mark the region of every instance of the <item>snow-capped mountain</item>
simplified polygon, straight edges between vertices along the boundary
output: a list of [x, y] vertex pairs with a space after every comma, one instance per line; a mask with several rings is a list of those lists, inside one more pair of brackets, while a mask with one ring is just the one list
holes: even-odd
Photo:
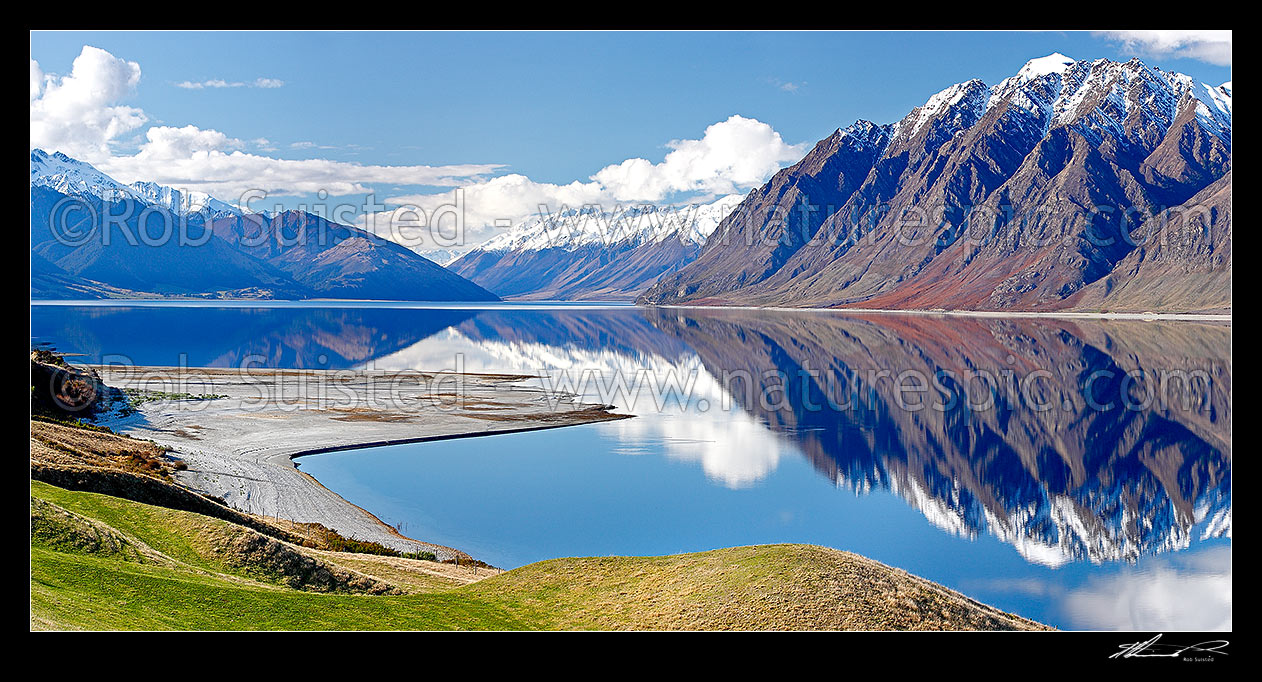
[[446, 267], [473, 249], [467, 248], [432, 248], [430, 249], [413, 249], [417, 254], [435, 263]]
[[30, 156], [31, 174], [30, 185], [48, 187], [66, 195], [92, 196], [103, 199], [136, 198], [136, 193], [132, 188], [115, 180], [89, 164], [72, 158], [60, 152], [49, 154], [41, 149], [33, 149]]
[[[1177, 277], [1126, 301], [1093, 298], [1092, 307], [1187, 310], [1230, 308], [1230, 178], [1232, 86], [1199, 84], [1188, 76], [1145, 65], [1142, 61], [1078, 60], [1056, 54], [1028, 61], [1016, 74], [992, 86], [975, 79], [947, 87], [892, 125], [876, 126], [863, 120], [821, 141], [805, 158], [748, 195], [693, 263], [662, 279], [639, 300], [646, 303], [694, 302], [899, 308], [1056, 309], [1083, 306], [1081, 291], [1112, 273], [1116, 283], [1129, 274], [1112, 271], [1138, 247], [1133, 240], [1158, 227], [1154, 221], [1164, 210], [1208, 209], [1211, 221], [1204, 233], [1210, 241], [1191, 250], [1199, 264], [1184, 269], [1195, 276]], [[1228, 187], [1212, 194], [1214, 206], [1180, 206], [1226, 176]]]
[[108, 201], [132, 199], [159, 206], [179, 215], [201, 212], [213, 219], [228, 216], [246, 215], [244, 211], [202, 192], [185, 192], [151, 182], [139, 181], [128, 185], [115, 180], [90, 164], [70, 157], [60, 152], [48, 153], [41, 149], [33, 149], [31, 153], [31, 185], [47, 187], [67, 195], [89, 196]]
[[537, 215], [523, 221], [486, 241], [477, 248], [483, 251], [494, 252], [556, 248], [571, 250], [590, 245], [612, 246], [627, 243], [639, 245], [660, 242], [675, 236], [684, 244], [702, 245], [723, 218], [737, 206], [743, 197], [739, 195], [729, 195], [707, 204], [687, 204], [676, 206], [636, 205], [621, 206], [608, 210], [595, 206], [562, 210], [555, 214]]
[[664, 206], [630, 205], [606, 209], [596, 206], [560, 210], [554, 214], [540, 214], [519, 223], [448, 263], [450, 269], [501, 295], [522, 298], [584, 299], [617, 300], [634, 298], [665, 272], [672, 272], [692, 260], [719, 224], [743, 199], [737, 194], [706, 203]]
[[247, 212], [203, 192], [183, 191], [151, 182], [139, 181], [128, 185], [141, 199], [149, 203], [161, 206], [179, 215], [186, 215], [190, 213], [203, 213], [213, 219], [224, 217], [243, 217]]
[[[122, 184], [91, 165], [59, 153], [50, 154], [38, 149], [31, 151], [31, 230], [32, 298], [158, 297], [165, 296], [228, 298], [333, 298], [407, 300], [497, 300], [493, 294], [399, 245], [354, 227], [337, 224], [306, 212], [246, 213], [205, 194], [181, 191], [149, 182]], [[188, 241], [173, 236], [184, 232], [155, 224], [174, 215], [189, 216], [188, 224], [209, 226], [209, 239]], [[91, 208], [87, 211], [65, 211], [65, 198], [74, 196]], [[141, 235], [167, 235], [173, 238], [136, 239]]]

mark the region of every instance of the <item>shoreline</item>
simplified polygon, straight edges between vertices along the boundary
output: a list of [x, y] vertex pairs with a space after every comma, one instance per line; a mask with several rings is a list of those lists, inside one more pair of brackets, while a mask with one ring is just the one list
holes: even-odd
[[1078, 319], [1231, 322], [1231, 313], [1112, 312], [1058, 311], [994, 311], [935, 309], [904, 309], [731, 305], [689, 305], [685, 304], [643, 305], [621, 301], [548, 300], [528, 301], [509, 299], [495, 302], [479, 301], [411, 301], [355, 299], [191, 299], [169, 298], [119, 299], [30, 299], [31, 306], [148, 307], [229, 307], [252, 308], [350, 308], [496, 310], [500, 309], [539, 310], [570, 309], [574, 310], [637, 309], [732, 310], [790, 312], [819, 312], [897, 315], [955, 316], [994, 318], [1047, 318]]
[[[528, 376], [503, 374], [407, 373], [413, 381], [400, 386], [392, 373], [376, 371], [315, 370], [241, 370], [216, 368], [144, 367], [114, 367], [90, 365], [110, 388], [138, 390], [146, 399], [138, 404], [116, 403], [92, 420], [96, 424], [170, 448], [171, 455], [184, 461], [188, 469], [176, 473], [176, 481], [193, 491], [218, 497], [239, 511], [301, 523], [317, 522], [347, 537], [376, 542], [404, 552], [433, 551], [440, 559], [473, 558], [461, 550], [405, 536], [389, 523], [334, 492], [298, 467], [298, 457], [365, 448], [541, 430], [628, 418], [632, 416], [610, 412], [610, 406], [576, 402], [573, 395], [549, 396], [541, 389], [520, 385]], [[451, 396], [444, 382], [463, 381], [459, 406], [439, 404]], [[386, 407], [373, 402], [386, 379], [393, 403]], [[172, 392], [170, 386], [196, 383], [196, 390]], [[180, 395], [215, 396], [200, 398], [175, 397]], [[330, 401], [330, 386], [338, 402]]]
[[1161, 321], [1201, 321], [1232, 322], [1232, 314], [1210, 313], [1200, 313], [1114, 312], [1098, 313], [1075, 311], [985, 311], [930, 309], [895, 309], [816, 307], [758, 306], [719, 305], [662, 305], [638, 306], [645, 308], [699, 310], [728, 310], [794, 312], [825, 312], [843, 314], [913, 315], [930, 316], [946, 316], [996, 318], [1038, 318]]

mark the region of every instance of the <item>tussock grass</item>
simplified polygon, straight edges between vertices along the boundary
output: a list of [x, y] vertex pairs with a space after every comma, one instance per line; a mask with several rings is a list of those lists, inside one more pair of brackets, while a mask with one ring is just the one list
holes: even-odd
[[[980, 604], [930, 582], [849, 553], [804, 544], [743, 547], [664, 557], [616, 557], [549, 560], [473, 582], [471, 569], [401, 558], [311, 550], [280, 542], [228, 521], [93, 493], [66, 490], [35, 481], [32, 485], [32, 525], [31, 567], [31, 623], [34, 628], [79, 629], [873, 629], [1035, 629], [1041, 626]], [[321, 585], [294, 583], [287, 565], [308, 559], [332, 574], [355, 576], [365, 585], [390, 586], [396, 594], [320, 593]]]
[[555, 614], [550, 626], [562, 628], [728, 630], [981, 630], [1042, 628], [1036, 623], [996, 610], [934, 583], [855, 554], [817, 546], [784, 544], [740, 547], [661, 557], [610, 557], [549, 560], [523, 567], [465, 588], [470, 594], [500, 594]]

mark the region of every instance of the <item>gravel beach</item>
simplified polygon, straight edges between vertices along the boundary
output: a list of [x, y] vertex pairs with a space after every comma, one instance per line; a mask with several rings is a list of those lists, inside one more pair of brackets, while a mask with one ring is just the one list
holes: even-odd
[[300, 522], [317, 522], [351, 538], [376, 542], [404, 551], [433, 551], [442, 560], [468, 556], [458, 550], [405, 537], [367, 511], [348, 502], [296, 468], [293, 458], [301, 455], [368, 446], [514, 432], [624, 418], [605, 406], [573, 402], [572, 396], [557, 396], [521, 384], [528, 376], [408, 372], [233, 369], [117, 366], [94, 366], [105, 384], [121, 391], [95, 421], [114, 430], [166, 446], [188, 466], [176, 479], [198, 491], [219, 497], [241, 511]]

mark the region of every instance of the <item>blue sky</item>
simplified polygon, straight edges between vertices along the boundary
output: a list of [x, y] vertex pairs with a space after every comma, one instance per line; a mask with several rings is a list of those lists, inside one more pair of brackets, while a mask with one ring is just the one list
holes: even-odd
[[[31, 34], [31, 55], [44, 74], [68, 74], [85, 45], [97, 46], [122, 61], [139, 64], [140, 80], [115, 104], [143, 111], [145, 123], [109, 141], [113, 154], [133, 154], [150, 126], [171, 126], [223, 132], [250, 153], [285, 159], [318, 159], [387, 166], [410, 165], [496, 164], [491, 176], [517, 172], [537, 183], [583, 182], [606, 166], [635, 158], [661, 163], [671, 140], [701, 139], [707, 127], [737, 115], [768, 125], [788, 145], [808, 145], [859, 118], [892, 123], [942, 88], [975, 77], [992, 84], [1016, 72], [1029, 59], [1058, 51], [1078, 59], [1142, 57], [1146, 62], [1214, 85], [1231, 79], [1230, 67], [1180, 55], [1180, 50], [1077, 32], [832, 32], [426, 33], [244, 32], [36, 32]], [[178, 88], [177, 83], [216, 81], [253, 84], [261, 77], [284, 83], [277, 87]], [[373, 185], [382, 194], [437, 191], [454, 183], [390, 187]], [[780, 164], [800, 148], [768, 152]]]

